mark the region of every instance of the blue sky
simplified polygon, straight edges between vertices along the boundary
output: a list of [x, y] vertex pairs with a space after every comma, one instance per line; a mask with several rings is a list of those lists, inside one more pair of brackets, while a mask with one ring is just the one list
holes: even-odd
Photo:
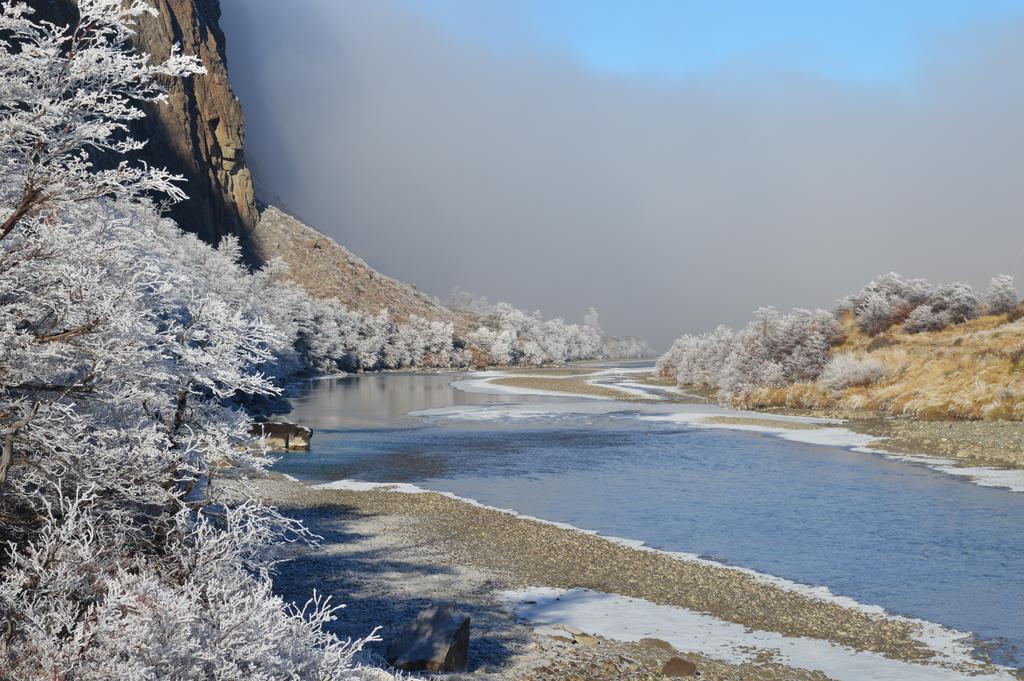
[[807, 74], [862, 85], [897, 86], [912, 82], [921, 71], [930, 47], [947, 35], [1024, 15], [1024, 0], [862, 0], [855, 2], [818, 1], [656, 0], [404, 0], [408, 6], [451, 37], [515, 56], [524, 56], [531, 51], [565, 53], [594, 71], [661, 80], [692, 79], [729, 71]]

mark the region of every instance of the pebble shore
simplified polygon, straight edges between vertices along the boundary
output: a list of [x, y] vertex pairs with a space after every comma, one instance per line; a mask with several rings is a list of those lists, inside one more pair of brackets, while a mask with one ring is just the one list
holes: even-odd
[[[501, 591], [532, 586], [592, 589], [692, 609], [755, 629], [828, 640], [857, 650], [874, 651], [897, 660], [924, 661], [933, 653], [915, 637], [916, 625], [805, 595], [724, 566], [681, 560], [663, 553], [630, 547], [609, 539], [483, 507], [436, 493], [411, 494], [379, 489], [364, 491], [317, 489], [288, 479], [256, 480], [258, 494], [308, 525], [326, 541], [282, 565], [277, 583], [284, 597], [301, 601], [314, 587], [348, 603], [338, 629], [350, 635], [381, 625], [384, 639], [422, 608], [437, 600], [458, 602], [473, 618], [471, 679], [661, 679], [660, 669], [674, 651], [600, 639], [600, 645], [584, 646], [538, 634], [504, 609], [494, 596]], [[691, 654], [684, 657], [697, 664], [705, 679], [822, 680], [822, 673], [792, 669], [767, 658], [737, 666]]]

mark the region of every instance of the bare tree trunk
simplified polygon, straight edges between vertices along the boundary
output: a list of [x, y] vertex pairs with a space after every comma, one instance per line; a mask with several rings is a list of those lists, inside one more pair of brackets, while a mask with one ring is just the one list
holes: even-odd
[[37, 413], [39, 406], [38, 401], [34, 406], [31, 413], [23, 419], [14, 423], [6, 436], [2, 451], [0, 451], [0, 486], [2, 486], [6, 480], [7, 474], [13, 459], [13, 448], [15, 436], [20, 429], [30, 423]]
[[3, 240], [14, 228], [17, 224], [31, 209], [36, 203], [42, 194], [28, 183], [23, 192], [20, 202], [13, 212], [0, 226], [0, 240]]

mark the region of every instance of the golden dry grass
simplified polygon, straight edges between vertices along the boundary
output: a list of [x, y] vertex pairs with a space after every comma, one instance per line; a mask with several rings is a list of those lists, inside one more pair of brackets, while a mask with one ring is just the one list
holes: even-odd
[[887, 332], [885, 342], [874, 341], [858, 330], [850, 318], [842, 320], [847, 341], [831, 350], [833, 354], [851, 353], [876, 359], [885, 366], [886, 376], [876, 384], [833, 392], [815, 384], [799, 384], [783, 388], [757, 391], [743, 404], [749, 407], [781, 407], [823, 409], [849, 413], [870, 411], [883, 414], [912, 416], [924, 420], [963, 419], [1024, 420], [1024, 321], [1008, 322], [1005, 315], [984, 317], [937, 332], [906, 334], [896, 328]]

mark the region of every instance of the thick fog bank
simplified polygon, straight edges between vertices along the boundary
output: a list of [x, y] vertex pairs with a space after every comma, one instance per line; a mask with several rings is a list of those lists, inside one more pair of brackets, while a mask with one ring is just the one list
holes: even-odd
[[760, 304], [826, 306], [888, 269], [941, 281], [965, 279], [981, 285], [994, 273], [1023, 274], [1022, 187], [1024, 180], [1024, 22], [968, 31], [935, 45], [926, 73], [913, 88], [865, 88], [742, 68], [672, 85], [596, 74], [564, 57], [533, 50], [513, 55], [453, 41], [401, 5], [383, 0], [222, 0], [231, 75], [248, 119], [248, 152], [265, 199], [275, 201], [332, 236], [383, 271], [443, 297], [455, 286], [576, 320], [593, 304], [609, 333], [645, 335], [658, 347], [680, 333], [743, 321]]

